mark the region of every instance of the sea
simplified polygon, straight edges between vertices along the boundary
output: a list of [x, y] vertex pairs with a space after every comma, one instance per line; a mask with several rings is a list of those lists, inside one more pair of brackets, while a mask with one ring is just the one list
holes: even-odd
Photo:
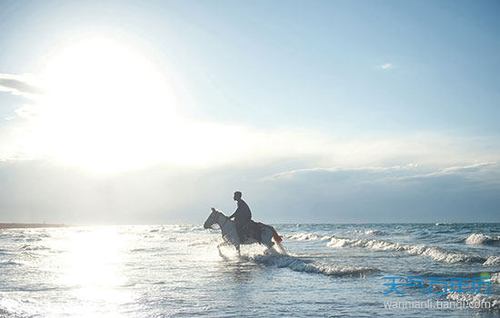
[[219, 228], [205, 229], [200, 225], [131, 225], [109, 226], [71, 226], [58, 228], [0, 229], [0, 317], [500, 317], [500, 224], [437, 224], [279, 224], [273, 225], [283, 238], [283, 248], [276, 251], [257, 245], [244, 246], [239, 256], [232, 246], [223, 245]]

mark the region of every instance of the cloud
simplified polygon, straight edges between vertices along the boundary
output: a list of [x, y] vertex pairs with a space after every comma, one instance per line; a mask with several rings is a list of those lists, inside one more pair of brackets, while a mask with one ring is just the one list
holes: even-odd
[[459, 166], [450, 166], [439, 169], [411, 164], [403, 166], [373, 166], [345, 168], [339, 167], [319, 167], [290, 170], [272, 175], [261, 180], [263, 188], [269, 193], [273, 193], [273, 200], [279, 203], [288, 215], [299, 218], [306, 215], [311, 219], [307, 222], [433, 222], [439, 221], [456, 222], [498, 222], [498, 207], [500, 203], [500, 166], [496, 163], [485, 162]]
[[34, 84], [34, 79], [31, 75], [26, 75], [4, 74], [0, 73], [0, 91], [7, 92], [16, 95], [32, 98], [37, 95], [41, 94], [41, 89]]
[[321, 167], [311, 168], [297, 169], [278, 173], [264, 178], [264, 180], [268, 180], [289, 179], [302, 175], [307, 174], [329, 174], [352, 173], [368, 173], [373, 174], [378, 173], [382, 173], [390, 171], [397, 171], [406, 170], [418, 166], [415, 164], [409, 164], [405, 166], [378, 167], [355, 167], [351, 168], [339, 167], [333, 167], [327, 168]]
[[394, 68], [394, 65], [391, 63], [386, 63], [379, 65], [378, 68], [384, 70], [390, 70]]
[[454, 166], [448, 167], [431, 172], [422, 174], [418, 174], [410, 176], [400, 177], [402, 178], [397, 179], [401, 181], [407, 180], [411, 180], [429, 178], [434, 178], [446, 176], [459, 175], [465, 176], [472, 175], [493, 169], [498, 169], [497, 163], [493, 162], [485, 162], [481, 163], [477, 163], [463, 166]]
[[0, 205], [3, 209], [5, 220], [30, 222], [39, 221], [70, 223], [170, 223], [187, 222], [201, 225], [212, 205], [226, 212], [234, 211], [234, 203], [231, 198], [233, 190], [241, 190], [251, 207], [255, 220], [266, 222], [365, 222], [467, 222], [498, 221], [498, 212], [500, 183], [478, 188], [475, 181], [468, 178], [469, 174], [480, 174], [485, 169], [490, 173], [500, 170], [498, 166], [478, 164], [477, 171], [470, 167], [450, 167], [453, 173], [431, 178], [416, 179], [412, 182], [402, 182], [390, 178], [395, 176], [419, 174], [424, 167], [411, 165], [403, 166], [377, 167], [297, 169], [291, 179], [263, 180], [261, 176], [268, 170], [277, 170], [282, 164], [267, 165], [263, 167], [251, 167], [231, 166], [223, 168], [212, 167], [207, 169], [175, 168], [159, 166], [140, 171], [130, 171], [120, 175], [104, 176], [92, 175], [39, 161], [0, 162], [0, 178], [5, 184], [0, 193]]
[[311, 179], [317, 178], [322, 179], [329, 178], [337, 180], [357, 180], [357, 182], [384, 182], [388, 183], [423, 180], [428, 179], [454, 176], [458, 176], [462, 178], [472, 180], [490, 182], [493, 178], [498, 180], [500, 168], [496, 162], [484, 162], [458, 166], [452, 166], [436, 169], [431, 168], [412, 163], [402, 166], [364, 166], [347, 168], [343, 167], [330, 167], [328, 168], [320, 167], [297, 169], [282, 172], [263, 178], [266, 181], [283, 181], [308, 178]]
[[[498, 149], [499, 140], [494, 138], [465, 138], [426, 133], [392, 136], [353, 136], [348, 138], [316, 131], [292, 128], [284, 129], [260, 129], [255, 127], [173, 117], [167, 121], [164, 117], [145, 114], [140, 110], [131, 109], [125, 118], [111, 114], [107, 118], [84, 107], [64, 107], [53, 109], [50, 104], [42, 107], [34, 104], [24, 105], [16, 110], [17, 118], [0, 128], [0, 159], [44, 159], [67, 166], [121, 172], [130, 169], [141, 169], [160, 164], [190, 166], [219, 167], [230, 165], [251, 166], [255, 167], [278, 163], [288, 171], [272, 174], [270, 178], [283, 178], [307, 172], [346, 172], [346, 169], [369, 170], [374, 173], [383, 169], [394, 171], [408, 170], [412, 165], [439, 169], [470, 165], [476, 162], [497, 162], [500, 158], [500, 153], [491, 149]], [[131, 120], [142, 120], [144, 117], [144, 125], [135, 125]]]

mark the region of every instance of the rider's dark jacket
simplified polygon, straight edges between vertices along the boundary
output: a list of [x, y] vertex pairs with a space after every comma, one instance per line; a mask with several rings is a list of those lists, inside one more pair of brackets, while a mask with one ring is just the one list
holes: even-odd
[[241, 199], [237, 201], [237, 207], [236, 211], [228, 218], [235, 218], [235, 221], [238, 232], [241, 238], [244, 233], [245, 229], [250, 221], [252, 216], [251, 212], [249, 207], [244, 200]]

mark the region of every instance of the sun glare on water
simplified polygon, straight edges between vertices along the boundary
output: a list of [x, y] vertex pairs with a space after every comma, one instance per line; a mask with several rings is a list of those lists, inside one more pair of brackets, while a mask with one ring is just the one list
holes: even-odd
[[[52, 247], [62, 251], [56, 263], [47, 264], [46, 266], [57, 266], [59, 272], [55, 279], [56, 283], [66, 287], [73, 298], [73, 303], [67, 309], [73, 311], [72, 315], [81, 317], [120, 316], [119, 314], [113, 315], [108, 314], [116, 311], [121, 305], [131, 301], [133, 297], [130, 292], [122, 287], [128, 283], [125, 271], [126, 254], [129, 242], [125, 236], [115, 227], [97, 227], [83, 227], [63, 232], [67, 235], [61, 240], [54, 241]], [[107, 313], [102, 315], [98, 313]]]
[[34, 143], [61, 162], [78, 166], [96, 171], [117, 171], [141, 167], [169, 157], [182, 162], [171, 153], [177, 143], [185, 141], [175, 132], [181, 121], [177, 114], [178, 104], [173, 83], [161, 72], [162, 68], [134, 47], [126, 46], [104, 38], [94, 38], [79, 41], [62, 48], [52, 56], [44, 68], [42, 77], [45, 91], [36, 108], [32, 127], [36, 135]]

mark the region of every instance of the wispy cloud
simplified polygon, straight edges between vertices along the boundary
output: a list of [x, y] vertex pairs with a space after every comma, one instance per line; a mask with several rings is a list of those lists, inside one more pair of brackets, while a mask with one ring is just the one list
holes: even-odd
[[390, 70], [394, 68], [394, 64], [390, 63], [386, 63], [379, 65], [378, 68], [384, 70]]
[[278, 173], [266, 178], [267, 180], [292, 178], [302, 174], [315, 173], [377, 173], [381, 173], [391, 171], [397, 171], [406, 170], [414, 168], [418, 166], [417, 164], [409, 164], [404, 166], [391, 166], [387, 167], [377, 166], [364, 166], [347, 168], [345, 167], [316, 167], [312, 168], [296, 169], [282, 172]]
[[[259, 177], [263, 172], [263, 167], [251, 167], [231, 166], [204, 170], [158, 166], [138, 171], [129, 171], [122, 175], [102, 178], [38, 161], [0, 162], [0, 174], [13, 180], [0, 190], [0, 202], [9, 207], [2, 216], [15, 220], [37, 217], [41, 219], [61, 218], [61, 222], [78, 223], [113, 222], [173, 222], [177, 220], [192, 223], [200, 223], [206, 216], [209, 206], [214, 205], [227, 210], [230, 205], [230, 196], [235, 188], [241, 189], [256, 212], [256, 218], [272, 222], [364, 222], [435, 222], [443, 220], [454, 222], [498, 222], [499, 183], [485, 184], [482, 175], [495, 173], [498, 181], [499, 167], [487, 163], [467, 166], [450, 166], [441, 170], [455, 172], [443, 176], [417, 179], [412, 182], [399, 182], [389, 177], [438, 171], [413, 165], [380, 167], [333, 168], [303, 169], [295, 172], [295, 178], [263, 182]], [[37, 207], [33, 212], [22, 205], [26, 201]], [[264, 167], [271, 172], [284, 164]], [[196, 199], [192, 198], [193, 185], [197, 186]], [[111, 189], [114, 191], [96, 191], [96, 189]], [[32, 176], [47, 176], [41, 179]], [[469, 178], [474, 174], [478, 179]], [[24, 202], [18, 198], [27, 198]], [[76, 194], [68, 196], [69, 192]]]
[[342, 179], [357, 180], [357, 182], [383, 182], [388, 183], [410, 181], [423, 181], [427, 179], [455, 176], [467, 179], [483, 180], [490, 183], [490, 178], [495, 178], [494, 174], [499, 170], [498, 164], [494, 162], [483, 162], [470, 164], [451, 166], [447, 166], [443, 168], [435, 168], [425, 167], [412, 163], [406, 165], [386, 166], [375, 166], [343, 167], [318, 167], [290, 170], [278, 173], [265, 178], [266, 181], [282, 181], [309, 178], [337, 177], [342, 176]]
[[423, 166], [414, 164], [390, 166], [358, 166], [349, 168], [337, 167], [315, 167], [285, 171], [260, 180], [260, 186], [268, 192], [279, 193], [280, 200], [288, 202], [286, 213], [290, 213], [295, 208], [307, 212], [308, 217], [327, 215], [337, 220], [371, 222], [393, 221], [397, 219], [432, 221], [443, 218], [455, 221], [463, 221], [470, 222], [475, 220], [498, 221], [495, 208], [499, 204], [498, 192], [500, 188], [500, 166], [493, 162], [479, 162], [466, 164], [457, 164], [440, 167]]
[[426, 173], [421, 174], [417, 174], [409, 176], [399, 177], [397, 179], [398, 181], [413, 180], [429, 178], [436, 178], [446, 176], [456, 175], [460, 175], [464, 176], [471, 175], [475, 173], [480, 173], [486, 171], [491, 171], [491, 169], [498, 169], [498, 166], [496, 162], [484, 162], [480, 163], [476, 163], [467, 165], [459, 166], [453, 166]]
[[34, 84], [34, 80], [32, 76], [28, 75], [4, 74], [0, 72], [0, 91], [7, 92], [15, 95], [19, 95], [30, 98], [41, 93], [41, 89]]

